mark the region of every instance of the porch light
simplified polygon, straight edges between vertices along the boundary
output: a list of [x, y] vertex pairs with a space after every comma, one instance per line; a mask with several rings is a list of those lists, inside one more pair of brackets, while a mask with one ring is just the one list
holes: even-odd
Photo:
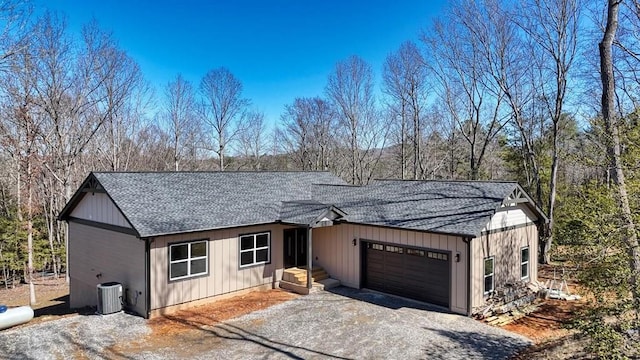
[[460, 252], [456, 253], [455, 257], [455, 261], [457, 262], [460, 262], [460, 253], [458, 253]]
[[357, 238], [354, 238], [352, 241], [353, 246], [356, 246], [357, 244]]

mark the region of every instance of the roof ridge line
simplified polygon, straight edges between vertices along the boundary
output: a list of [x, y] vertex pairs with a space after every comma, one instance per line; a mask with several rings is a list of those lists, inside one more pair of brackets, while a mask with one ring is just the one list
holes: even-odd
[[515, 180], [472, 180], [450, 179], [452, 180], [444, 179], [421, 179], [423, 180], [417, 179], [377, 179], [377, 178], [373, 181], [388, 182], [394, 181], [397, 182], [454, 182], [463, 183], [467, 182], [474, 183], [512, 183], [516, 184], [519, 183]]
[[311, 173], [332, 173], [329, 171], [311, 171], [303, 170], [298, 171], [294, 170], [270, 170], [266, 171], [258, 170], [232, 170], [228, 171], [210, 170], [198, 170], [176, 171], [163, 170], [161, 171], [146, 171], [91, 171], [91, 173], [98, 174], [171, 174], [200, 173], [222, 173], [220, 174], [229, 173]]

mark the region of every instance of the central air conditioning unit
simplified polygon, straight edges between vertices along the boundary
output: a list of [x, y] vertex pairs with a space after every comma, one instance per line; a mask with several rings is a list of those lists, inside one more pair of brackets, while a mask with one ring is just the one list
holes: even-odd
[[108, 283], [97, 284], [97, 313], [104, 315], [118, 312], [122, 310], [122, 301], [123, 293], [121, 284], [116, 282], [106, 282]]

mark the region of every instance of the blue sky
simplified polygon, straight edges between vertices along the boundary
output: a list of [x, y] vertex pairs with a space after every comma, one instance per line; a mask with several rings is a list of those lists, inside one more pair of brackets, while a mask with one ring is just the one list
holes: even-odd
[[139, 63], [145, 76], [160, 95], [166, 83], [181, 73], [197, 87], [201, 77], [210, 69], [225, 66], [243, 82], [245, 95], [258, 110], [264, 111], [269, 122], [276, 122], [285, 104], [291, 103], [296, 97], [322, 95], [328, 74], [337, 62], [354, 54], [360, 56], [371, 64], [378, 77], [385, 57], [406, 40], [418, 40], [419, 34], [442, 9], [445, 1], [414, 0], [364, 1], [305, 0], [287, 1], [163, 1], [113, 0], [91, 1], [40, 0], [37, 6], [66, 14], [70, 31], [78, 35], [80, 27], [95, 17], [102, 28], [113, 32], [121, 47]]

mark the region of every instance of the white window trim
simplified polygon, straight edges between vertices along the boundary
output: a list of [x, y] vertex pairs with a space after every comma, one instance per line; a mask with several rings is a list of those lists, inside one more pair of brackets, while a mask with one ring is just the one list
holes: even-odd
[[[524, 280], [529, 278], [530, 274], [530, 267], [529, 269], [530, 260], [531, 252], [530, 254], [529, 246], [526, 246], [521, 248], [520, 257], [520, 264], [521, 280]], [[522, 260], [522, 254], [525, 249], [529, 252], [529, 260], [525, 261]], [[526, 276], [522, 276], [522, 266], [524, 265], [526, 264], [527, 273]]]
[[[271, 261], [271, 233], [267, 231], [267, 232], [254, 233], [250, 234], [243, 234], [238, 237], [239, 244], [238, 245], [239, 253], [238, 262], [240, 268], [245, 268], [263, 264], [269, 264]], [[241, 246], [243, 237], [253, 237], [253, 247], [249, 249], [242, 250]], [[261, 247], [256, 247], [256, 240], [259, 235], [268, 235], [267, 246]], [[257, 250], [264, 250], [267, 249], [267, 261], [257, 262], [254, 260], [257, 259], [256, 254]], [[242, 264], [242, 253], [252, 252], [253, 256], [254, 262], [247, 264]]]
[[[207, 275], [209, 274], [209, 264], [208, 260], [209, 252], [209, 240], [195, 240], [197, 241], [184, 242], [172, 244], [169, 245], [169, 279], [170, 281], [183, 279], [200, 276]], [[175, 246], [182, 246], [187, 245], [188, 252], [186, 259], [176, 260], [171, 260], [171, 249]], [[171, 265], [180, 263], [187, 263], [187, 275], [184, 276], [174, 277], [171, 276]], [[198, 243], [205, 243], [206, 249], [206, 256], [191, 257], [191, 246]], [[206, 266], [205, 267], [205, 271], [193, 274], [191, 274], [191, 262], [195, 260], [200, 260], [205, 259]]]
[[[495, 258], [494, 256], [490, 256], [483, 259], [483, 291], [484, 295], [492, 294], [495, 290]], [[491, 273], [487, 275], [486, 272], [486, 263], [487, 259], [492, 261], [493, 268]], [[486, 278], [490, 276], [491, 276], [492, 283], [491, 286], [491, 290], [487, 291], [484, 289], [486, 280]]]

